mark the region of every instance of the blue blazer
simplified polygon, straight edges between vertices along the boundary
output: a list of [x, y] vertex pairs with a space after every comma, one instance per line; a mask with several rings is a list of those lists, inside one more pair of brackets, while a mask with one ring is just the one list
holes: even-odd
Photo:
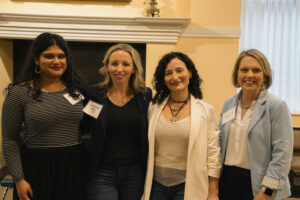
[[[251, 171], [251, 178], [253, 194], [255, 197], [259, 192], [262, 185], [262, 181], [265, 176], [279, 181], [279, 189], [273, 194], [272, 199], [279, 200], [285, 199], [286, 197], [290, 196], [290, 185], [288, 177], [292, 158], [293, 148], [293, 132], [292, 128], [291, 115], [285, 102], [278, 98], [270, 94], [267, 90], [260, 91], [260, 93], [251, 119], [247, 131], [248, 136], [247, 139], [247, 146], [249, 155]], [[239, 93], [226, 100], [221, 113], [221, 120], [219, 126], [221, 131], [220, 135], [221, 157], [222, 166], [224, 164], [229, 133], [232, 120], [227, 122], [223, 117], [226, 112], [237, 107], [240, 94]]]
[[[87, 172], [88, 177], [93, 176], [96, 172], [98, 168], [102, 152], [104, 147], [106, 130], [107, 120], [107, 104], [108, 100], [104, 91], [98, 88], [94, 85], [90, 85], [85, 88], [83, 94], [85, 98], [84, 104], [87, 104], [89, 100], [91, 100], [103, 106], [101, 111], [97, 119], [85, 114], [81, 123], [81, 128], [83, 133], [90, 132], [91, 136], [88, 147], [87, 162]], [[144, 94], [140, 93], [136, 95], [139, 110], [140, 118], [140, 124], [139, 139], [141, 150], [142, 155], [141, 155], [143, 163], [144, 173], [146, 173], [147, 160], [148, 154], [148, 138], [147, 134], [148, 130], [148, 125], [147, 112], [149, 104], [152, 98], [152, 92], [150, 88], [148, 88]]]

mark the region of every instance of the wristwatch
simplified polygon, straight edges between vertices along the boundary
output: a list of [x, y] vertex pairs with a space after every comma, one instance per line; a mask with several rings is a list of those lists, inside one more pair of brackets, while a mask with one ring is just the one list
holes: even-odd
[[273, 193], [273, 189], [263, 186], [261, 189], [262, 192], [264, 192], [264, 194], [271, 197]]

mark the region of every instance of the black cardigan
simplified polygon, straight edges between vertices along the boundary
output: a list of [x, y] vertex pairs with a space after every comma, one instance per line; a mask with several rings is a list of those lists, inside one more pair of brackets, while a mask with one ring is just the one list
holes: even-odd
[[[86, 164], [87, 175], [88, 177], [93, 176], [96, 172], [98, 168], [100, 160], [101, 155], [104, 147], [107, 119], [107, 102], [108, 100], [104, 91], [98, 88], [94, 85], [88, 85], [83, 91], [84, 100], [84, 104], [87, 104], [89, 100], [91, 100], [99, 104], [104, 105], [97, 119], [85, 114], [81, 123], [81, 128], [83, 133], [91, 132], [91, 136], [88, 147], [88, 152]], [[148, 152], [148, 124], [147, 113], [149, 104], [152, 98], [152, 92], [150, 88], [148, 88], [144, 94], [140, 93], [136, 94], [140, 116], [140, 123], [139, 140], [141, 148], [141, 155], [144, 174], [146, 173], [147, 162]]]

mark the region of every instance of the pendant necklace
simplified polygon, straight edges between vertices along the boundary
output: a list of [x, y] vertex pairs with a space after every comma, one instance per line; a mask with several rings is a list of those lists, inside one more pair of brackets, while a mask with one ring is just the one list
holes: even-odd
[[[131, 94], [127, 95], [123, 96], [125, 97], [120, 97], [120, 98], [122, 102], [123, 103], [127, 103], [130, 99], [131, 98]], [[112, 97], [109, 91], [107, 93], [107, 97], [111, 97], [109, 98], [112, 99]]]
[[126, 103], [127, 101], [127, 97], [123, 97], [122, 100], [123, 103]]
[[[177, 101], [173, 100], [170, 96], [169, 105], [169, 106], [172, 116], [171, 121], [174, 122], [178, 121], [177, 120], [176, 116], [177, 116], [182, 109], [187, 103], [190, 99], [190, 94], [187, 99], [184, 101]], [[176, 103], [183, 103], [177, 111], [178, 112], [174, 113], [175, 111], [174, 109], [174, 112], [172, 108], [171, 107], [171, 101], [175, 102]]]

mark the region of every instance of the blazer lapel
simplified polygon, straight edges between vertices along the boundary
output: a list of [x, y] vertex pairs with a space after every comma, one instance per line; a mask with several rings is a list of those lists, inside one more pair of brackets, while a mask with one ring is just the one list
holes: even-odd
[[[224, 128], [224, 132], [222, 132], [222, 144], [223, 142], [222, 146], [226, 147], [227, 145], [229, 134], [231, 124], [233, 119], [225, 123]], [[228, 106], [227, 106], [228, 108], [223, 114], [233, 109], [236, 109], [238, 102], [238, 98], [239, 100], [240, 93], [239, 93], [237, 94], [236, 94], [232, 100], [233, 101], [228, 102]], [[222, 159], [224, 162], [225, 155], [226, 154], [222, 154]], [[222, 124], [221, 125], [222, 127]]]
[[149, 137], [148, 135], [149, 141], [149, 145], [153, 145], [152, 146], [154, 150], [155, 129], [156, 131], [157, 122], [162, 111], [162, 110], [164, 107], [168, 99], [169, 98], [166, 98], [163, 103], [159, 104], [156, 104], [156, 106], [152, 112], [152, 116], [150, 116], [149, 127]]
[[145, 124], [145, 117], [147, 117], [145, 113], [147, 113], [147, 111], [145, 111], [145, 102], [143, 100], [144, 96], [139, 93], [138, 95], [137, 93], [136, 100], [137, 98], [137, 103], [139, 111], [141, 123], [140, 129], [140, 133], [144, 131], [142, 130], [146, 130], [147, 126], [147, 124]]
[[168, 98], [166, 98], [166, 99], [163, 103], [159, 104], [157, 103], [153, 105], [151, 102], [151, 106], [150, 104], [149, 109], [151, 109], [151, 112], [148, 111], [148, 113], [151, 113], [148, 117], [149, 122], [147, 123], [149, 124], [148, 129], [148, 140], [149, 144], [148, 165], [145, 187], [145, 194], [144, 192], [145, 198], [143, 199], [149, 199], [150, 197], [152, 182], [153, 177], [154, 165], [155, 137], [155, 132], [158, 120], [164, 106], [167, 101]]
[[198, 134], [200, 134], [201, 131], [199, 131], [201, 127], [202, 123], [201, 121], [203, 116], [202, 109], [196, 108], [201, 105], [197, 105], [200, 104], [200, 100], [194, 98], [192, 94], [191, 97], [191, 115], [190, 120], [191, 118], [190, 130], [189, 139], [188, 152], [188, 156], [189, 156], [195, 142]]
[[97, 131], [100, 132], [105, 136], [106, 132], [107, 116], [107, 110], [108, 102], [107, 98], [106, 98], [104, 93], [100, 93], [100, 95], [96, 97], [97, 104], [98, 103], [102, 105], [103, 105], [102, 109], [98, 117], [97, 122], [98, 122], [100, 123], [100, 127], [102, 127], [102, 131]]
[[265, 103], [268, 95], [268, 91], [266, 90], [262, 90], [264, 91], [261, 91], [257, 100], [257, 103], [253, 112], [253, 114], [248, 127], [247, 131], [248, 135], [250, 134], [252, 129], [253, 129], [257, 122], [258, 122], [265, 111], [266, 107], [266, 105]]

